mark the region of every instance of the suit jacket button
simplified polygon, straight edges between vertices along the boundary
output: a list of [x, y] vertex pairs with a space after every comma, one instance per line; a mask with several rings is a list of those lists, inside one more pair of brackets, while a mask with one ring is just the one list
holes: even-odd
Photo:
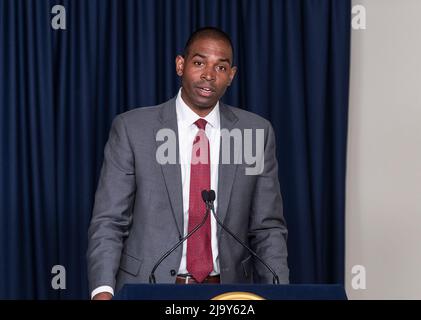
[[173, 268], [170, 272], [171, 276], [175, 276], [176, 274], [176, 272]]

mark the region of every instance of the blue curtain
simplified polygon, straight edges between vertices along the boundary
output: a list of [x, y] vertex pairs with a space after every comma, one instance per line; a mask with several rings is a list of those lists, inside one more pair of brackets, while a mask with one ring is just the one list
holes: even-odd
[[[208, 25], [221, 27], [232, 36], [235, 52], [235, 63], [239, 68], [236, 80], [225, 96], [224, 101], [262, 115], [272, 122], [276, 132], [281, 186], [289, 231], [288, 248], [292, 283], [344, 283], [344, 208], [351, 6], [349, 0], [243, 0], [239, 1], [179, 0], [158, 1], [80, 0], [0, 0], [0, 294], [0, 298], [45, 299], [88, 298], [85, 253], [87, 245], [87, 232], [104, 147], [112, 119], [117, 114], [136, 107], [158, 104], [174, 96], [179, 86], [174, 64], [175, 55], [181, 51], [190, 33], [198, 27]], [[52, 7], [59, 4], [66, 8], [66, 30], [56, 30], [51, 27]], [[66, 290], [54, 290], [51, 285], [53, 265], [63, 265], [66, 271]]]

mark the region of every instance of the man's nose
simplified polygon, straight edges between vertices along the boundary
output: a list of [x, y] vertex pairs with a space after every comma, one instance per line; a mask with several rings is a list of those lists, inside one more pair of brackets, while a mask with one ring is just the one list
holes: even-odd
[[208, 81], [212, 81], [215, 80], [215, 76], [216, 74], [215, 70], [211, 67], [208, 67], [203, 70], [203, 72], [201, 78]]

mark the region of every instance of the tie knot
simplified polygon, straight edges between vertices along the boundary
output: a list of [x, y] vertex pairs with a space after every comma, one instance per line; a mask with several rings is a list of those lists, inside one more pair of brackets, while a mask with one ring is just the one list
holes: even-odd
[[205, 129], [207, 122], [205, 119], [199, 118], [201, 119], [198, 119], [195, 123], [198, 128], [202, 130], [206, 130]]

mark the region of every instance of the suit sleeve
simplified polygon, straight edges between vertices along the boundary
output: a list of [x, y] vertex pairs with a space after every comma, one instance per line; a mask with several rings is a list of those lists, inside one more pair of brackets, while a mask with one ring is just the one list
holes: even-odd
[[[255, 189], [253, 196], [252, 209], [250, 221], [249, 236], [250, 245], [265, 262], [277, 273], [281, 284], [289, 283], [289, 271], [287, 261], [287, 228], [283, 213], [283, 205], [278, 176], [278, 166], [276, 156], [276, 145], [274, 132], [272, 127], [269, 123], [265, 140], [264, 157], [264, 165], [262, 173], [258, 176]], [[273, 277], [271, 273], [259, 261], [255, 260], [254, 263], [255, 277], [254, 281], [258, 283], [272, 283]]]
[[87, 256], [89, 287], [91, 291], [100, 286], [109, 286], [115, 289], [115, 279], [119, 266], [123, 242], [128, 235], [132, 217], [132, 207], [136, 188], [134, 170], [134, 157], [124, 122], [122, 116], [117, 116], [113, 122], [108, 140], [104, 150], [104, 160], [95, 197], [93, 213], [88, 232], [88, 245]]

